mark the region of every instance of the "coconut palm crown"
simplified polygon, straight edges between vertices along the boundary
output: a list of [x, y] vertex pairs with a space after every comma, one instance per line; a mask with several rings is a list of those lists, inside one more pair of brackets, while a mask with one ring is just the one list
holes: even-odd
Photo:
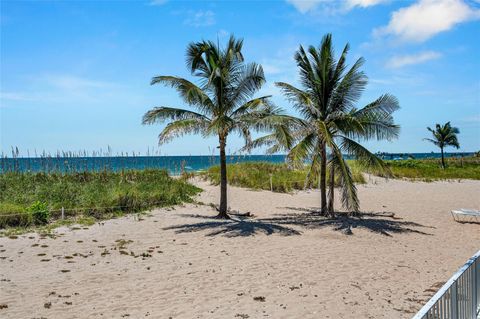
[[[282, 82], [275, 83], [300, 114], [294, 125], [277, 127], [275, 133], [264, 136], [254, 141], [252, 146], [269, 145], [269, 152], [276, 152], [282, 149], [288, 149], [288, 159], [298, 165], [310, 164], [309, 176], [310, 180], [315, 174], [320, 174], [321, 214], [333, 214], [334, 192], [334, 177], [340, 182], [343, 206], [351, 211], [359, 211], [359, 201], [349, 166], [343, 154], [353, 155], [361, 165], [371, 169], [381, 170], [384, 174], [388, 174], [389, 170], [383, 161], [361, 145], [361, 141], [373, 139], [382, 140], [391, 140], [398, 137], [400, 127], [394, 123], [392, 113], [399, 108], [399, 103], [393, 95], [385, 94], [360, 109], [355, 106], [367, 84], [367, 77], [360, 69], [364, 62], [364, 58], [359, 58], [350, 68], [345, 64], [349, 47], [348, 43], [337, 61], [335, 58], [331, 35], [327, 34], [322, 40], [318, 49], [312, 46], [306, 50], [301, 46], [294, 56], [299, 70], [301, 88]], [[330, 173], [329, 186], [329, 202], [327, 207], [327, 167]]]
[[187, 49], [186, 60], [187, 67], [198, 80], [198, 85], [183, 78], [172, 76], [157, 76], [152, 79], [151, 84], [162, 84], [176, 89], [184, 103], [188, 105], [189, 109], [162, 106], [153, 108], [143, 115], [143, 124], [149, 124], [169, 122], [159, 135], [159, 144], [167, 142], [174, 138], [191, 133], [200, 134], [204, 137], [217, 136], [219, 144], [221, 179], [221, 194], [218, 218], [228, 218], [227, 207], [227, 187], [226, 156], [225, 151], [229, 134], [234, 133], [244, 137], [246, 143], [251, 142], [251, 129], [258, 131], [267, 131], [283, 120], [282, 111], [268, 102], [269, 95], [252, 99], [265, 82], [264, 72], [260, 65], [253, 63], [245, 63], [242, 53], [243, 40], [238, 40], [231, 36], [225, 48], [223, 48], [211, 41], [203, 41], [189, 44]]
[[441, 160], [442, 168], [446, 167], [444, 159], [444, 148], [448, 146], [452, 146], [458, 149], [460, 147], [457, 136], [460, 132], [458, 128], [451, 126], [450, 122], [448, 122], [443, 125], [439, 124], [436, 124], [435, 129], [428, 127], [427, 128], [432, 134], [433, 138], [427, 138], [423, 139], [432, 143], [441, 149]]

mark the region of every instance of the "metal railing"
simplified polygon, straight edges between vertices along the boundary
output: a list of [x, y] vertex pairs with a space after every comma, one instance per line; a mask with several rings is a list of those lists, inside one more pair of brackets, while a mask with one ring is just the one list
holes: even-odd
[[470, 258], [441, 288], [412, 319], [475, 319], [480, 318], [480, 250], [475, 255]]

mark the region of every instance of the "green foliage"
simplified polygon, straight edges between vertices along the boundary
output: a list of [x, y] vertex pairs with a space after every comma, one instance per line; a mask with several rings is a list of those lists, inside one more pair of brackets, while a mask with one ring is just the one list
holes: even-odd
[[[388, 174], [385, 163], [360, 143], [367, 140], [393, 140], [399, 135], [399, 126], [394, 122], [393, 113], [400, 108], [398, 101], [393, 95], [385, 94], [361, 108], [356, 107], [367, 84], [367, 77], [361, 69], [365, 59], [359, 57], [352, 66], [347, 66], [348, 43], [339, 57], [335, 56], [331, 34], [326, 34], [319, 47], [310, 46], [306, 48], [300, 46], [294, 57], [299, 70], [300, 86], [296, 87], [288, 83], [276, 82], [285, 97], [299, 113], [301, 117], [290, 120], [289, 125], [276, 125], [274, 133], [261, 137], [253, 142], [254, 146], [267, 145], [269, 152], [287, 151], [289, 160], [294, 164], [299, 165], [309, 161], [311, 174], [321, 174], [321, 181], [328, 181], [325, 175], [328, 168], [340, 182], [342, 205], [352, 211], [359, 211], [359, 200], [354, 182], [353, 173], [343, 154], [353, 155], [363, 167]], [[325, 182], [321, 190], [322, 213], [327, 211]], [[329, 185], [330, 205], [329, 211], [332, 215], [334, 198], [333, 185]]]
[[38, 201], [36, 201], [26, 209], [31, 214], [33, 221], [34, 224], [41, 225], [47, 224], [49, 219], [50, 215], [49, 209], [47, 203]]
[[[229, 164], [227, 168], [227, 179], [229, 184], [252, 189], [257, 189], [270, 190], [270, 186], [276, 192], [288, 192], [295, 190], [304, 189], [308, 172], [308, 168], [298, 169], [293, 169], [284, 164], [277, 164], [265, 162], [252, 162], [246, 163]], [[205, 177], [215, 184], [220, 184], [220, 166], [215, 166], [202, 173]], [[351, 163], [353, 178], [356, 183], [365, 183], [365, 180], [358, 165]], [[318, 175], [307, 184], [307, 187], [318, 188]], [[336, 186], [340, 186], [340, 182], [337, 177], [335, 181]], [[270, 175], [272, 178], [272, 185], [270, 185]]]
[[457, 134], [460, 133], [458, 128], [450, 126], [452, 125], [448, 122], [443, 125], [437, 123], [434, 129], [427, 127], [427, 130], [432, 133], [432, 138], [424, 139], [432, 143], [442, 149], [447, 146], [452, 146], [458, 149], [460, 146], [458, 140]]
[[24, 206], [11, 203], [6, 203], [0, 202], [0, 228], [9, 227], [19, 226], [24, 227], [30, 225], [32, 222], [32, 218], [31, 214], [27, 213], [27, 212]]
[[446, 169], [442, 169], [440, 159], [434, 159], [410, 160], [394, 161], [386, 161], [395, 178], [404, 178], [426, 180], [464, 179], [469, 179], [480, 180], [480, 158], [476, 157], [466, 157], [464, 158], [450, 158], [446, 159], [447, 165]]
[[65, 208], [66, 217], [82, 215], [97, 218], [105, 218], [119, 213], [127, 213], [136, 212], [162, 206], [169, 206], [191, 201], [193, 196], [201, 190], [183, 180], [171, 178], [165, 170], [147, 170], [137, 171], [133, 170], [128, 171], [112, 172], [107, 171], [97, 172], [87, 172], [67, 174], [55, 173], [10, 173], [0, 174], [0, 228], [11, 226], [26, 226], [36, 221], [42, 221], [46, 219], [41, 216], [35, 221], [28, 212], [35, 208], [27, 209], [35, 202], [48, 203], [53, 219], [59, 218], [61, 207]]
[[[162, 84], [176, 89], [184, 103], [188, 105], [189, 109], [162, 106], [153, 108], [144, 114], [142, 124], [151, 124], [168, 122], [159, 135], [159, 143], [165, 143], [175, 138], [188, 134], [201, 134], [205, 137], [210, 136], [217, 136], [219, 140], [220, 162], [225, 163], [225, 151], [229, 134], [237, 134], [244, 138], [246, 146], [251, 143], [251, 131], [264, 132], [269, 131], [289, 117], [280, 109], [274, 106], [269, 100], [269, 96], [254, 98], [255, 93], [259, 92], [265, 82], [264, 72], [261, 66], [255, 63], [245, 63], [242, 53], [243, 41], [231, 36], [225, 48], [221, 48], [218, 42], [204, 41], [189, 44], [186, 56], [186, 64], [190, 72], [198, 80], [196, 84], [186, 79], [173, 76], [157, 76], [152, 79], [151, 84]], [[221, 192], [220, 205], [220, 214], [226, 217], [226, 201], [225, 192]], [[226, 188], [226, 181], [223, 179], [221, 189]]]

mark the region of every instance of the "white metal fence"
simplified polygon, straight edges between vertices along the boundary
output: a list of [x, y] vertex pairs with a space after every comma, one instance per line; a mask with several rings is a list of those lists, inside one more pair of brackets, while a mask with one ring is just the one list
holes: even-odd
[[468, 260], [443, 286], [425, 305], [412, 319], [475, 319], [480, 318], [480, 250], [475, 255]]

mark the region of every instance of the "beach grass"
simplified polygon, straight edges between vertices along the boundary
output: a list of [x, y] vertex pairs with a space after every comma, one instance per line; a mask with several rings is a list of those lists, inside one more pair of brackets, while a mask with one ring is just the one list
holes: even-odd
[[[307, 166], [303, 169], [292, 169], [286, 164], [282, 164], [263, 162], [245, 162], [241, 163], [231, 164], [227, 165], [227, 179], [229, 184], [242, 187], [259, 190], [272, 190], [275, 192], [289, 192], [296, 190], [304, 189], [308, 171]], [[213, 166], [200, 174], [209, 180], [214, 184], [220, 184], [220, 170], [219, 166]], [[350, 165], [355, 183], [365, 183], [365, 179], [359, 166], [354, 161], [350, 161]], [[315, 176], [312, 181], [307, 187], [317, 188], [318, 184], [318, 176]]]
[[446, 159], [447, 168], [442, 169], [440, 159], [425, 159], [417, 160], [413, 159], [397, 161], [386, 161], [395, 178], [403, 178], [426, 181], [458, 179], [467, 179], [480, 180], [480, 157], [459, 157], [457, 158], [450, 158]]
[[80, 216], [101, 219], [108, 218], [120, 214], [144, 211], [155, 207], [170, 206], [192, 201], [192, 196], [202, 190], [188, 183], [183, 179], [171, 178], [165, 170], [158, 170], [148, 169], [146, 170], [88, 172], [64, 174], [60, 173], [10, 173], [0, 174], [0, 228], [20, 226], [24, 227], [34, 224], [35, 220], [32, 216], [32, 206], [39, 203], [46, 204], [48, 208], [50, 221], [61, 217], [61, 208], [64, 207], [65, 217]]

